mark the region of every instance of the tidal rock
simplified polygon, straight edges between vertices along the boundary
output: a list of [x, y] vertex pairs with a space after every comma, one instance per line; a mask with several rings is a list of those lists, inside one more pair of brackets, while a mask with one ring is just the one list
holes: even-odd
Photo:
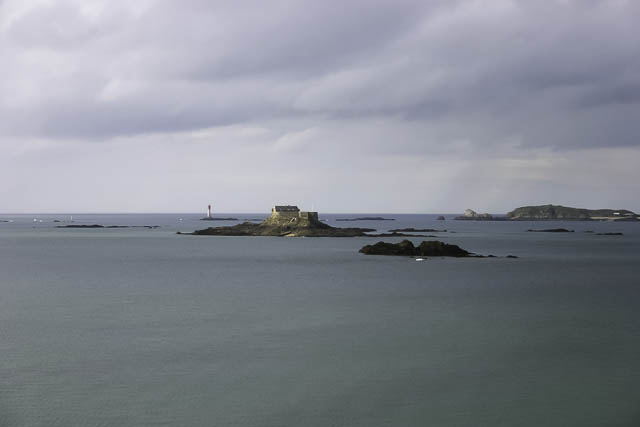
[[418, 247], [414, 246], [412, 242], [408, 240], [404, 240], [396, 244], [383, 242], [379, 242], [373, 245], [367, 245], [360, 249], [360, 252], [367, 255], [383, 255], [406, 256], [414, 256], [463, 257], [473, 256], [473, 254], [463, 249], [456, 245], [444, 243], [439, 241], [423, 241]]

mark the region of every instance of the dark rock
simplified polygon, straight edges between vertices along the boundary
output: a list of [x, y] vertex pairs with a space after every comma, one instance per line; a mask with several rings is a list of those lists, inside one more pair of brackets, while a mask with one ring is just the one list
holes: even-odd
[[621, 236], [624, 234], [620, 232], [606, 232], [604, 233], [596, 233], [596, 235], [605, 236]]
[[408, 240], [404, 240], [401, 242], [396, 244], [383, 242], [378, 242], [373, 245], [367, 245], [361, 248], [359, 252], [369, 255], [383, 255], [406, 256], [412, 256], [417, 255], [415, 246]]
[[574, 230], [570, 230], [563, 228], [556, 228], [554, 229], [542, 229], [538, 230], [530, 229], [526, 231], [529, 232], [541, 232], [560, 233], [565, 233], [574, 232]]
[[464, 257], [472, 255], [471, 253], [463, 249], [456, 245], [451, 244], [447, 244], [439, 241], [423, 241], [417, 248], [418, 251], [417, 255], [424, 256], [441, 256]]
[[446, 220], [444, 216], [439, 216], [438, 215], [437, 220], [441, 220], [442, 221]]
[[463, 249], [456, 245], [448, 244], [438, 241], [423, 241], [419, 246], [415, 246], [408, 240], [404, 240], [396, 244], [383, 242], [379, 242], [373, 245], [367, 245], [361, 248], [359, 252], [369, 255], [384, 255], [407, 256], [433, 256], [464, 257], [473, 256], [473, 254]]
[[506, 258], [516, 259], [519, 257], [512, 255], [507, 255]]

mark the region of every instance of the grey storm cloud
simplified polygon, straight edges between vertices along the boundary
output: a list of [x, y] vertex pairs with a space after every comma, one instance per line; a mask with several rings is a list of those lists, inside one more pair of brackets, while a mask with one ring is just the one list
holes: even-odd
[[271, 119], [323, 117], [335, 120], [381, 116], [428, 123], [436, 134], [446, 138], [471, 138], [482, 144], [516, 134], [523, 145], [568, 148], [638, 144], [640, 125], [640, 31], [636, 25], [640, 16], [640, 5], [633, 1], [490, 1], [333, 1], [215, 2], [211, 1], [71, 2], [2, 3], [0, 43], [3, 58], [0, 111], [4, 119], [0, 125], [2, 134], [62, 138], [107, 139], [115, 136], [188, 130]]
[[263, 1], [165, 0], [0, 0], [0, 197], [0, 210], [27, 212], [197, 211], [211, 201], [226, 212], [265, 211], [275, 202], [315, 206], [324, 212], [458, 212], [470, 207], [481, 211], [506, 212], [516, 204], [557, 203], [577, 206], [640, 209], [630, 194], [638, 194], [640, 145], [640, 2], [633, 0], [435, 0]]

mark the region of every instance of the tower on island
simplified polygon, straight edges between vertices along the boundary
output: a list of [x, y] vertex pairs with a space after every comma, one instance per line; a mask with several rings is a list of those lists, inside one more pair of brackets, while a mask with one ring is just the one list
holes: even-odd
[[211, 218], [211, 206], [209, 203], [207, 210], [207, 214], [206, 218]]

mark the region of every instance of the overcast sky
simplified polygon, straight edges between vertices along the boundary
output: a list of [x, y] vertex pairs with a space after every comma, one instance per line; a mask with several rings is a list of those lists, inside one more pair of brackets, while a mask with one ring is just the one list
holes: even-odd
[[552, 203], [581, 207], [640, 208], [640, 2], [635, 0], [480, 1], [322, 0], [303, 1], [121, 0], [0, 0], [0, 212], [200, 212], [211, 202], [218, 212], [267, 212], [273, 204], [289, 203], [324, 212], [460, 212], [466, 208], [498, 213], [523, 205]]

